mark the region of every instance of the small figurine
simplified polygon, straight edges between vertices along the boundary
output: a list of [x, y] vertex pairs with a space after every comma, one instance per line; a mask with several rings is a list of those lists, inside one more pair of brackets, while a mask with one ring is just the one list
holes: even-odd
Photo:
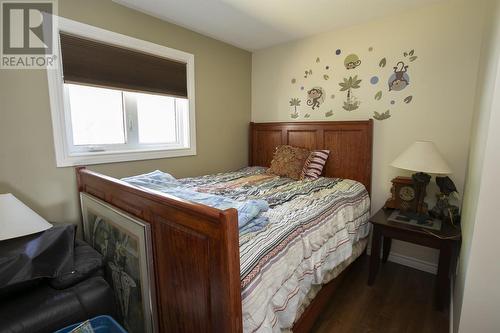
[[455, 185], [452, 180], [448, 177], [444, 177], [436, 177], [436, 183], [438, 186], [442, 194], [448, 196], [455, 192], [458, 193], [458, 192]]
[[456, 187], [452, 180], [448, 176], [444, 177], [436, 177], [436, 183], [440, 189], [440, 193], [436, 194], [437, 199], [436, 204], [432, 209], [430, 213], [434, 217], [439, 218], [443, 220], [449, 220], [454, 224], [459, 218], [459, 210], [458, 206], [452, 205], [449, 202], [450, 196], [459, 194]]

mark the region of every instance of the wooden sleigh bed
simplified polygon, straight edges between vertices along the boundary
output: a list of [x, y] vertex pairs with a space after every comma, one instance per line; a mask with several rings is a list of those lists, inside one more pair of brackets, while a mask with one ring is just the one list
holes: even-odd
[[[160, 332], [243, 332], [240, 275], [238, 216], [235, 209], [222, 210], [137, 188], [117, 179], [99, 174], [82, 167], [77, 169], [78, 188], [80, 192], [89, 194], [150, 224], [152, 233], [154, 275], [156, 287], [156, 299]], [[372, 148], [373, 125], [372, 120], [362, 121], [267, 123], [250, 123], [250, 148], [249, 165], [254, 166], [269, 166], [275, 147], [284, 144], [313, 149], [329, 149], [331, 153], [324, 174], [328, 177], [347, 178], [362, 182], [370, 193], [371, 182]], [[308, 332], [342, 278], [342, 274], [323, 287], [293, 326], [293, 332]]]

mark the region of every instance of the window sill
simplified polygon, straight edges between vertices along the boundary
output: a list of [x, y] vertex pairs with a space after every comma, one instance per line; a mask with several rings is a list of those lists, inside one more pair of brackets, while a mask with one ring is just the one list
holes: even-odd
[[190, 148], [164, 150], [152, 150], [146, 151], [142, 150], [105, 152], [91, 153], [79, 154], [63, 156], [57, 156], [57, 167], [66, 167], [99, 164], [134, 161], [177, 157], [188, 156], [192, 156], [196, 155], [196, 150], [195, 146]]

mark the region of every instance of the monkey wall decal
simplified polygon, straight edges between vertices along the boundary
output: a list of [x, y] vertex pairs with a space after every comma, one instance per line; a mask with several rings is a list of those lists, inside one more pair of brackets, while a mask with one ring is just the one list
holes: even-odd
[[408, 86], [410, 82], [408, 81], [410, 80], [409, 76], [407, 72], [409, 66], [404, 63], [403, 61], [399, 61], [394, 68], [394, 72], [390, 77], [388, 81], [389, 91], [400, 91], [404, 89]]
[[355, 54], [350, 54], [345, 58], [344, 63], [345, 68], [349, 70], [351, 69], [355, 69], [356, 67], [360, 66], [361, 62], [361, 61], [357, 55]]
[[307, 100], [306, 105], [311, 106], [313, 110], [321, 105], [324, 101], [324, 96], [325, 94], [323, 88], [319, 87], [314, 87], [308, 91], [307, 94]]

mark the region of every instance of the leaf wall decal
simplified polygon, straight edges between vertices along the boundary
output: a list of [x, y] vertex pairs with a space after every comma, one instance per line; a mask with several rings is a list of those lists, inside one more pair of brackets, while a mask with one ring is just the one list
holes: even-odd
[[383, 120], [387, 119], [391, 117], [390, 110], [385, 111], [387, 112], [379, 113], [375, 111], [374, 112], [373, 118], [377, 120]]
[[385, 57], [381, 59], [379, 63], [379, 67], [384, 68], [386, 65], [387, 61]]
[[374, 99], [376, 100], [380, 100], [382, 97], [382, 91], [379, 91], [375, 94]]
[[411, 56], [410, 58], [410, 62], [412, 62], [416, 60], [417, 58], [417, 56]]
[[408, 104], [409, 103], [412, 101], [413, 96], [411, 95], [409, 96], [407, 96], [404, 100], [404, 102]]

